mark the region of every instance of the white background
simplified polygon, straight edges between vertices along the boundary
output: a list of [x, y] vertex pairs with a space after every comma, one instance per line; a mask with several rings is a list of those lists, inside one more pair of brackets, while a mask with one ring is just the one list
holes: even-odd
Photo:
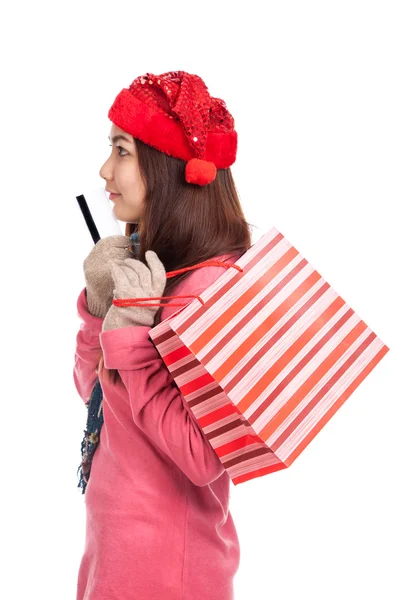
[[399, 85], [400, 25], [398, 1], [327, 1], [235, 2], [22, 2], [2, 8], [1, 180], [2, 198], [1, 241], [2, 275], [1, 344], [2, 348], [1, 433], [2, 482], [1, 543], [3, 554], [0, 596], [5, 599], [73, 600], [84, 541], [84, 498], [78, 489], [76, 472], [86, 414], [72, 379], [75, 339], [79, 326], [75, 301], [84, 284], [82, 264], [93, 245], [74, 200], [82, 190], [105, 185], [98, 172], [110, 152], [108, 110], [118, 92], [140, 74], [182, 70], [201, 75], [213, 96], [223, 98], [234, 117], [239, 139], [237, 159], [232, 169], [247, 220], [265, 230], [276, 225], [386, 344], [391, 350], [290, 468], [231, 488], [231, 511], [241, 540], [241, 563], [235, 579], [235, 600], [355, 600], [400, 598], [399, 569], [399, 383], [399, 231], [400, 89]]

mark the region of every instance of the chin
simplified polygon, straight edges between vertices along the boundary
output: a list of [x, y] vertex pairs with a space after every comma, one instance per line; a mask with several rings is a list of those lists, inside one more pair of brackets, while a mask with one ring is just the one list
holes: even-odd
[[[130, 217], [126, 218], [125, 219], [123, 215], [115, 215], [118, 220], [122, 222], [127, 223], [137, 224], [139, 223], [139, 219], [135, 219]], [[113, 211], [114, 212], [118, 212], [115, 210], [116, 206], [114, 204]]]

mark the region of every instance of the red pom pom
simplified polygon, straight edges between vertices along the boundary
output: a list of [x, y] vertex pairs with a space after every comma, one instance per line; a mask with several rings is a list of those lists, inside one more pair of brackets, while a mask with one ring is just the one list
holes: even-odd
[[185, 178], [188, 183], [192, 183], [200, 185], [205, 185], [212, 182], [216, 177], [217, 171], [216, 167], [213, 162], [211, 162], [196, 158], [192, 158], [187, 162], [185, 170]]

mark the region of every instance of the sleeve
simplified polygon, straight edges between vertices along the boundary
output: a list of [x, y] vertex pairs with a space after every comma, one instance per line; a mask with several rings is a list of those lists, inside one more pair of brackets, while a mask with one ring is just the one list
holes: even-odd
[[86, 295], [86, 288], [84, 288], [79, 295], [77, 305], [78, 315], [83, 321], [77, 334], [76, 341], [75, 359], [73, 373], [73, 377], [76, 389], [86, 405], [89, 401], [97, 377], [97, 369], [102, 354], [102, 350], [99, 339], [104, 319], [92, 315], [88, 309]]
[[100, 334], [100, 341], [104, 354], [105, 368], [110, 369], [117, 369], [128, 392], [133, 418], [138, 427], [160, 448], [165, 452], [196, 486], [205, 486], [217, 479], [225, 470], [218, 456], [198, 424], [193, 414], [185, 405], [180, 391], [149, 336], [150, 327], [142, 326], [134, 326], [108, 330]]

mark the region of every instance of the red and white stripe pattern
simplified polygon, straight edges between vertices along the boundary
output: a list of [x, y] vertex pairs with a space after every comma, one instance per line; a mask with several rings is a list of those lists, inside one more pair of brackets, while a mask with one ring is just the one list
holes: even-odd
[[200, 295], [204, 306], [196, 299], [150, 331], [150, 336], [177, 384], [185, 401], [235, 484], [288, 467], [297, 457], [383, 357], [389, 349], [278, 230], [273, 227], [236, 262], [243, 272], [230, 268]]

